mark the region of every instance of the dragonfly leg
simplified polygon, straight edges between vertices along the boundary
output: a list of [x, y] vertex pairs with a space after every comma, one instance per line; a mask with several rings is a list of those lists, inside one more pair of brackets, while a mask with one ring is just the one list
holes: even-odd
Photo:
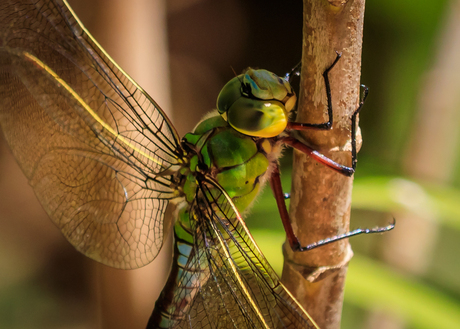
[[293, 251], [307, 251], [328, 244], [357, 235], [364, 234], [381, 233], [389, 231], [393, 229], [395, 225], [395, 220], [390, 224], [386, 226], [369, 229], [369, 228], [362, 229], [360, 228], [349, 232], [324, 239], [302, 247], [293, 230], [285, 202], [286, 194], [283, 194], [280, 176], [279, 167], [276, 166], [270, 179], [270, 183], [279, 211], [283, 226], [287, 236], [287, 239]]
[[[351, 119], [351, 140], [352, 148], [351, 152], [352, 160], [352, 165], [349, 167], [339, 164], [315, 150], [292, 137], [285, 138], [283, 142], [305, 153], [317, 161], [326, 165], [332, 169], [346, 176], [350, 176], [354, 173], [357, 161], [356, 142], [356, 119], [368, 95], [368, 88], [362, 84], [363, 94], [357, 109], [353, 112]], [[327, 99], [327, 104], [328, 121], [323, 123], [318, 124], [289, 122], [286, 129], [287, 130], [309, 130], [313, 129], [320, 130], [326, 130], [332, 128], [333, 120], [333, 115], [331, 91], [328, 74], [333, 67], [334, 67], [341, 57], [341, 53], [337, 52], [337, 55], [334, 61], [323, 73]], [[289, 77], [292, 75], [296, 68], [294, 68]]]
[[300, 251], [301, 247], [300, 243], [298, 239], [295, 235], [291, 224], [289, 214], [285, 202], [285, 195], [283, 194], [280, 176], [279, 166], [277, 164], [270, 178], [270, 185], [274, 195], [278, 208], [283, 226], [287, 236], [288, 241], [292, 250], [296, 251]]
[[360, 84], [361, 88], [363, 88], [363, 91], [361, 100], [357, 108], [353, 114], [351, 118], [351, 135], [352, 151], [351, 149], [352, 155], [352, 166], [353, 170], [355, 170], [357, 161], [356, 142], [356, 119], [368, 95], [369, 90], [367, 86]]
[[[362, 98], [357, 108], [354, 112], [351, 118], [351, 148], [352, 166], [350, 167], [340, 164], [327, 157], [321, 153], [306, 145], [297, 139], [291, 136], [282, 138], [282, 142], [294, 148], [295, 148], [311, 157], [317, 161], [346, 176], [351, 176], [355, 171], [357, 161], [356, 140], [356, 119], [368, 95], [368, 87], [361, 85], [363, 89]], [[321, 129], [317, 127], [310, 126], [309, 129]], [[329, 117], [329, 121], [332, 122], [332, 111]], [[328, 91], [328, 98], [330, 95], [330, 89]], [[326, 125], [327, 123], [323, 124], [317, 124], [320, 125]], [[328, 105], [330, 102], [328, 99]], [[337, 60], [333, 63], [336, 63], [338, 59]]]
[[279, 167], [276, 166], [270, 179], [270, 183], [279, 211], [280, 215], [287, 237], [287, 239], [293, 251], [307, 251], [328, 244], [357, 235], [364, 234], [383, 233], [392, 230], [395, 226], [395, 220], [390, 224], [386, 226], [369, 229], [369, 228], [362, 229], [360, 228], [349, 232], [324, 239], [302, 247], [293, 230], [285, 202], [286, 197], [288, 194], [283, 193], [280, 176]]
[[[325, 165], [341, 174], [349, 177], [352, 176], [355, 171], [356, 161], [352, 161], [352, 168], [338, 163], [327, 157], [321, 153], [308, 146], [304, 144], [300, 141], [293, 137], [285, 137], [281, 139], [283, 143], [292, 147], [306, 154], [315, 160]], [[352, 158], [354, 154], [356, 158], [356, 149], [353, 153], [352, 149]]]
[[285, 75], [285, 78], [288, 82], [292, 83], [291, 80], [293, 76], [298, 76], [300, 75], [301, 65], [301, 60], [290, 72]]
[[318, 247], [344, 239], [354, 236], [364, 234], [383, 233], [392, 230], [395, 226], [396, 219], [393, 219], [393, 222], [386, 226], [380, 227], [371, 228], [371, 229], [367, 228], [363, 229], [359, 228], [344, 234], [338, 235], [321, 240], [300, 248], [300, 251], [305, 251], [314, 249]]
[[[313, 123], [305, 123], [289, 122], [286, 128], [288, 130], [310, 130], [314, 129], [319, 130], [326, 130], [332, 128], [333, 120], [333, 115], [332, 102], [331, 91], [328, 74], [330, 70], [334, 67], [341, 57], [341, 53], [337, 52], [336, 58], [332, 64], [323, 72], [323, 76], [325, 84], [327, 99], [327, 107], [328, 121], [326, 122], [317, 124]], [[295, 67], [289, 75], [289, 77], [294, 73]]]

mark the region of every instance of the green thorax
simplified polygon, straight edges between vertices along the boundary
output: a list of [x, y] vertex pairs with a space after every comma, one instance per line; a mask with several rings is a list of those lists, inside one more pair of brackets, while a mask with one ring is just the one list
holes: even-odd
[[191, 150], [189, 166], [183, 168], [181, 172], [184, 178], [183, 190], [187, 203], [191, 203], [195, 197], [197, 186], [196, 175], [197, 171], [209, 175], [217, 181], [229, 195], [240, 212], [244, 212], [250, 205], [260, 190], [261, 179], [269, 167], [267, 156], [270, 152], [271, 146], [268, 139], [256, 138], [241, 134], [231, 127], [217, 112], [216, 115], [203, 120], [197, 126], [193, 132], [184, 135], [184, 141]]

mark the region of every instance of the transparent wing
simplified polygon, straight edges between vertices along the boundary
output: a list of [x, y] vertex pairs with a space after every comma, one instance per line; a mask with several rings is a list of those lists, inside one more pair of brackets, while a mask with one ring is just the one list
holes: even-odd
[[[201, 183], [201, 187], [190, 215], [195, 219], [195, 243], [193, 247], [192, 256], [185, 267], [188, 271], [181, 272], [180, 284], [171, 296], [172, 305], [177, 305], [175, 317], [177, 321], [170, 321], [170, 328], [314, 328], [318, 328], [315, 323], [290, 294], [281, 282], [257, 246], [231, 200], [222, 188], [215, 182], [210, 180]], [[191, 288], [196, 288], [190, 295]]]
[[13, 153], [48, 214], [70, 242], [85, 255], [108, 265], [120, 268], [135, 268], [145, 265], [155, 258], [171, 225], [164, 217], [169, 200], [175, 196], [170, 176], [181, 159], [181, 151], [176, 132], [166, 116], [154, 101], [117, 66], [80, 24], [66, 3], [61, 1], [2, 0], [0, 4], [0, 124]]

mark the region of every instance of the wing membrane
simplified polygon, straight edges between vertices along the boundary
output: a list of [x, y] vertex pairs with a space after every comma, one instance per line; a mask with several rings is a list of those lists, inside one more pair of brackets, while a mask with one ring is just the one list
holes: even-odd
[[45, 209], [73, 245], [89, 257], [118, 268], [134, 268], [142, 266], [154, 259], [162, 245], [164, 236], [170, 228], [169, 221], [164, 222], [164, 214], [170, 199], [176, 196], [169, 176], [180, 162], [181, 152], [176, 132], [166, 116], [154, 101], [115, 64], [78, 22], [64, 1], [16, 1], [4, 0], [0, 5], [0, 124], [11, 149]]
[[217, 183], [209, 179], [201, 183], [201, 187], [190, 215], [194, 218], [195, 243], [193, 250], [182, 275], [171, 300], [176, 310], [168, 328], [304, 328], [318, 329], [317, 325], [295, 300], [283, 285], [255, 243], [231, 200], [225, 192]]

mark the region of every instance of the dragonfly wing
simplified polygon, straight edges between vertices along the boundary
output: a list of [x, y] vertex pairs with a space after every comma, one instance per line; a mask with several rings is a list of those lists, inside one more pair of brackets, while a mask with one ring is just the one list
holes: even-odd
[[[316, 324], [283, 285], [257, 246], [236, 208], [229, 197], [219, 185], [211, 180], [202, 181], [195, 203], [192, 207], [191, 215], [196, 223], [194, 247], [185, 269], [190, 269], [182, 272], [182, 277], [172, 300], [178, 311], [174, 316], [181, 319], [180, 323], [175, 323], [172, 328], [302, 328], [318, 329]], [[189, 294], [194, 294], [191, 298]]]
[[155, 258], [171, 225], [164, 217], [169, 200], [175, 196], [170, 176], [181, 155], [177, 134], [165, 114], [149, 96], [117, 66], [80, 24], [64, 1], [17, 1], [3, 0], [0, 5], [0, 124], [13, 153], [48, 214], [72, 244], [85, 255], [108, 265], [120, 268], [135, 268], [145, 265]]

